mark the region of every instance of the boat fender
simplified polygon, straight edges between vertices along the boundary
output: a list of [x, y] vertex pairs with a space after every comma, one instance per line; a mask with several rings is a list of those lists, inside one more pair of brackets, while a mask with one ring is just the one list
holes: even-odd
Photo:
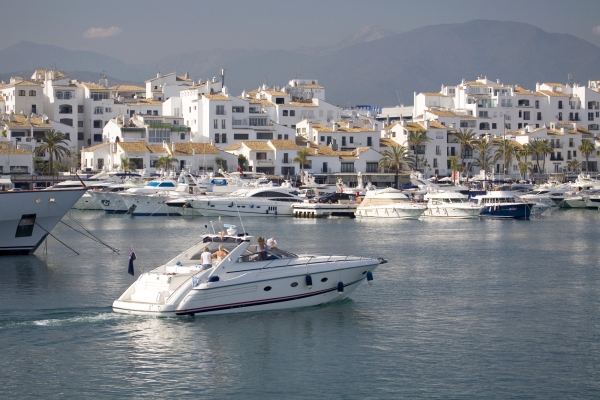
[[269, 212], [268, 208], [266, 211], [266, 214], [270, 213]]
[[371, 271], [368, 271], [366, 277], [367, 275], [367, 283], [368, 281], [369, 285], [372, 285], [373, 283], [373, 275]]
[[219, 280], [219, 276], [211, 276], [210, 278], [209, 276], [208, 282], [218, 282]]
[[254, 204], [252, 202], [250, 205], [250, 208], [254, 208]]
[[210, 201], [208, 201], [207, 204], [207, 206], [210, 206]]
[[344, 286], [343, 282], [339, 281], [341, 282], [338, 282], [337, 287], [338, 295], [342, 295], [344, 291]]
[[307, 274], [305, 278], [307, 287], [309, 289], [313, 288], [312, 287], [312, 278], [310, 274]]
[[277, 215], [277, 210], [275, 210], [275, 215]]
[[233, 206], [233, 202], [232, 201], [228, 207], [232, 207]]

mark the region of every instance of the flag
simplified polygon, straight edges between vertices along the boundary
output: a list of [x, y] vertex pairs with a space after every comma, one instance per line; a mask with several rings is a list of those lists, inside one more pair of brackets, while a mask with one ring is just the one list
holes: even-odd
[[243, 172], [242, 168], [238, 165], [237, 170], [237, 172], [242, 173], [243, 173]]
[[131, 246], [129, 258], [128, 273], [133, 276], [134, 276], [134, 270], [133, 261], [136, 260], [136, 255], [134, 250], [132, 246]]

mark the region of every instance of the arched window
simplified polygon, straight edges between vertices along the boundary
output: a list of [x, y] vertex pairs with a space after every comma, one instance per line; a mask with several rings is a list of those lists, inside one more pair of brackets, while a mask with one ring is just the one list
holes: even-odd
[[562, 112], [559, 112], [558, 115], [558, 121], [562, 121]]
[[65, 92], [64, 95], [64, 99], [70, 99], [71, 97], [71, 92]]
[[34, 90], [30, 90], [29, 92], [29, 96], [36, 96], [36, 91]]
[[72, 111], [72, 106], [67, 104], [65, 104], [59, 106], [59, 114], [72, 114], [73, 110]]
[[57, 92], [56, 93], [56, 98], [59, 99], [63, 99], [63, 92], [59, 91]]

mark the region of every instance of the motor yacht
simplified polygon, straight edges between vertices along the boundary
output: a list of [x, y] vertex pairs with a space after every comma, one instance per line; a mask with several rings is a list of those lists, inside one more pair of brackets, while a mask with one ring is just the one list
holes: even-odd
[[18, 191], [0, 191], [0, 255], [32, 254], [39, 246], [56, 225], [85, 192], [83, 188], [75, 189]]
[[362, 202], [358, 206], [355, 213], [356, 217], [361, 218], [383, 218], [406, 219], [418, 219], [425, 211], [427, 206], [423, 203], [412, 202], [409, 197], [399, 190], [392, 188], [384, 188], [386, 189], [367, 190]]
[[295, 188], [281, 186], [283, 187], [262, 187], [251, 189], [243, 189], [232, 193], [226, 196], [194, 196], [184, 207], [180, 205], [181, 202], [171, 202], [166, 203], [173, 206], [179, 206], [183, 213], [185, 209], [193, 208], [195, 215], [214, 216], [236, 216], [240, 215], [257, 216], [293, 216], [292, 204], [300, 203], [306, 200], [296, 195]]
[[483, 206], [470, 202], [468, 196], [459, 192], [451, 191], [443, 192], [429, 193], [425, 195], [425, 200], [427, 200], [427, 208], [423, 215], [424, 217], [439, 218], [454, 218], [458, 219], [463, 218], [478, 218]]
[[[273, 247], [260, 252], [258, 239], [244, 234], [238, 237], [230, 227], [227, 235], [206, 235], [199, 242], [164, 264], [148, 272], [144, 272], [113, 304], [113, 311], [121, 313], [163, 316], [190, 315], [205, 315], [273, 310], [312, 306], [339, 301], [349, 296], [363, 280], [372, 282], [374, 269], [386, 260], [361, 256], [308, 254], [298, 255], [278, 247]], [[200, 256], [206, 246], [211, 253], [216, 251], [222, 245], [227, 255], [220, 261], [214, 262], [209, 269], [202, 270]]]
[[531, 210], [535, 203], [529, 203], [519, 200], [512, 191], [490, 191], [483, 195], [475, 196], [474, 199], [478, 205], [482, 206], [482, 212], [479, 214], [480, 218], [501, 219], [519, 219], [530, 220]]

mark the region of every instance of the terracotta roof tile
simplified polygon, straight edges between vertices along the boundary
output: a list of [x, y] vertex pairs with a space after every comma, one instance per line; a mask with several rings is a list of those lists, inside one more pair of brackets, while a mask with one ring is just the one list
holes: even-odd
[[210, 100], [219, 101], [232, 101], [226, 95], [222, 94], [204, 94], [203, 96]]
[[123, 151], [128, 152], [150, 152], [150, 148], [149, 150], [147, 143], [144, 141], [140, 141], [136, 142], [119, 142], [118, 145]]
[[220, 154], [219, 150], [215, 146], [208, 143], [191, 143], [176, 143], [176, 149], [174, 155], [188, 156], [192, 156], [195, 150], [195, 155], [202, 154]]
[[84, 152], [90, 152], [106, 147], [110, 145], [110, 143], [108, 142], [104, 142], [106, 143], [103, 143], [89, 147], [83, 149]]
[[448, 96], [442, 93], [430, 92], [422, 92], [418, 94], [421, 94], [427, 96], [445, 97], [449, 97]]
[[144, 91], [144, 93], [146, 89], [142, 87], [131, 84], [119, 84], [121, 85], [116, 85], [108, 88], [111, 90], [114, 90], [119, 91], [117, 90], [130, 91]]
[[238, 142], [239, 143], [235, 143], [225, 148], [224, 151], [234, 151], [238, 150], [242, 147], [242, 143]]
[[269, 90], [262, 90], [262, 92], [271, 95], [284, 96], [289, 97], [289, 94], [286, 93], [281, 91]]
[[317, 105], [311, 102], [310, 103], [306, 102], [299, 102], [295, 101], [297, 102], [291, 102], [287, 104], [284, 105], [286, 106], [305, 107], [317, 107]]
[[532, 95], [533, 93], [533, 92], [523, 88], [519, 86], [515, 86], [514, 89], [515, 96], [516, 95]]
[[32, 153], [28, 151], [21, 149], [10, 149], [0, 148], [0, 154], [19, 155], [17, 154], [27, 155], [31, 155]]
[[281, 150], [299, 150], [298, 146], [294, 140], [270, 140], [271, 145], [276, 149]]
[[252, 150], [260, 150], [273, 151], [273, 148], [270, 147], [267, 142], [261, 141], [244, 141], [243, 144], [247, 147]]
[[560, 92], [554, 92], [547, 90], [541, 90], [538, 92], [542, 94], [542, 95], [554, 97], [567, 97], [569, 96], [565, 94]]

